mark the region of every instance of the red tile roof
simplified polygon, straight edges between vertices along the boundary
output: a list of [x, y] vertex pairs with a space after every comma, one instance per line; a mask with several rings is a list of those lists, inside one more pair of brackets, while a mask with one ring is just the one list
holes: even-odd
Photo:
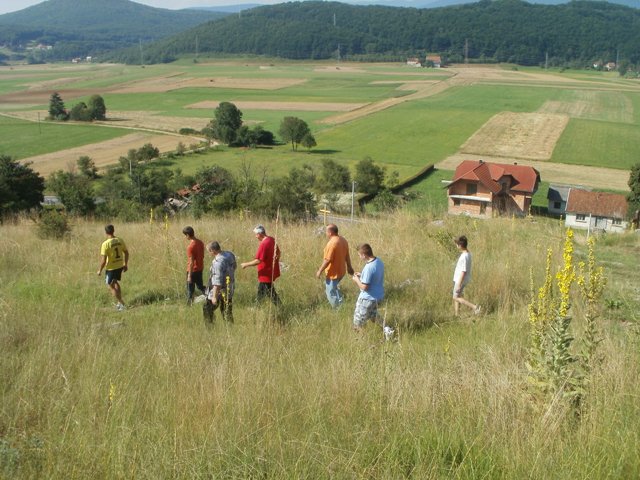
[[600, 192], [595, 192], [571, 188], [567, 201], [566, 212], [571, 213], [590, 215], [621, 219], [626, 217], [628, 206], [625, 195], [619, 194]]
[[537, 188], [540, 177], [539, 173], [534, 167], [511, 164], [503, 164], [466, 160], [459, 164], [456, 170], [451, 184], [461, 180], [465, 180], [478, 181], [488, 188], [492, 193], [497, 193], [502, 189], [498, 181], [505, 176], [511, 176], [513, 179], [510, 190], [515, 191], [534, 194]]

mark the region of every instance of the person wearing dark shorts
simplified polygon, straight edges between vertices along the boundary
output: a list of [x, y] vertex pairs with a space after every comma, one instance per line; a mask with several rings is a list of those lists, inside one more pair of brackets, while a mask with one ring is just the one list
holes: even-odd
[[121, 238], [115, 236], [115, 230], [113, 225], [106, 225], [105, 232], [107, 239], [101, 244], [101, 262], [97, 273], [99, 276], [106, 267], [106, 283], [117, 302], [115, 307], [119, 311], [123, 311], [125, 307], [121, 291], [120, 282], [122, 277], [122, 273], [128, 270], [129, 253], [125, 243]]

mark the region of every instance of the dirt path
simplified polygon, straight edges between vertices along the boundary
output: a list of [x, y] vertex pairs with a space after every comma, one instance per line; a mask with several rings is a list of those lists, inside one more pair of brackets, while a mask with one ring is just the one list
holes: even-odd
[[603, 189], [612, 189], [622, 191], [628, 191], [628, 171], [601, 167], [594, 167], [553, 163], [542, 161], [502, 157], [494, 157], [483, 155], [463, 154], [459, 153], [448, 157], [443, 161], [436, 164], [436, 168], [447, 170], [454, 170], [464, 160], [483, 160], [489, 162], [504, 163], [514, 163], [535, 167], [540, 173], [541, 179], [546, 182], [585, 186]]

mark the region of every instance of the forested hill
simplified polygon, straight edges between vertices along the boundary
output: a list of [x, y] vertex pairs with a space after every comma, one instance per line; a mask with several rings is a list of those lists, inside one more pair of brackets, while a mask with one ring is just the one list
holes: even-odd
[[[530, 65], [548, 61], [552, 64], [564, 64], [568, 62], [614, 61], [618, 58], [636, 64], [640, 55], [640, 10], [604, 2], [576, 1], [561, 5], [530, 4], [519, 0], [483, 0], [477, 3], [430, 9], [423, 9], [377, 6], [357, 6], [334, 2], [308, 1], [260, 7], [202, 25], [145, 49], [145, 59], [153, 61], [169, 61], [176, 57], [194, 52], [197, 37], [199, 51], [232, 54], [253, 54], [297, 59], [360, 58], [364, 55], [369, 59], [400, 59], [404, 56], [429, 52], [442, 54], [451, 61], [462, 61], [466, 46], [468, 58]], [[116, 60], [134, 63], [139, 60], [135, 51], [120, 52]]]
[[47, 55], [56, 59], [61, 59], [125, 47], [129, 45], [153, 41], [173, 35], [214, 19], [224, 17], [225, 13], [205, 11], [183, 10], [178, 11], [149, 7], [127, 0], [49, 0], [39, 4], [16, 12], [0, 15], [0, 44], [4, 44], [16, 49], [30, 42], [40, 43], [55, 46]]

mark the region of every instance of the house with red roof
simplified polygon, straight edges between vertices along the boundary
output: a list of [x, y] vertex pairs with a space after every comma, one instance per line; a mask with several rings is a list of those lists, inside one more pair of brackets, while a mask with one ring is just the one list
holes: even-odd
[[464, 214], [472, 216], [490, 218], [494, 216], [506, 215], [526, 216], [529, 212], [533, 196], [537, 190], [540, 180], [540, 173], [533, 167], [514, 164], [504, 164], [467, 160], [459, 164], [448, 187], [448, 213], [453, 214]]
[[589, 191], [575, 188], [569, 190], [566, 208], [565, 225], [569, 227], [587, 229], [592, 231], [621, 232], [627, 229], [628, 225], [627, 217], [628, 203], [625, 195], [610, 193]]
[[426, 56], [426, 64], [429, 65], [433, 65], [434, 68], [441, 68], [442, 64], [442, 60], [440, 55], [432, 54]]

